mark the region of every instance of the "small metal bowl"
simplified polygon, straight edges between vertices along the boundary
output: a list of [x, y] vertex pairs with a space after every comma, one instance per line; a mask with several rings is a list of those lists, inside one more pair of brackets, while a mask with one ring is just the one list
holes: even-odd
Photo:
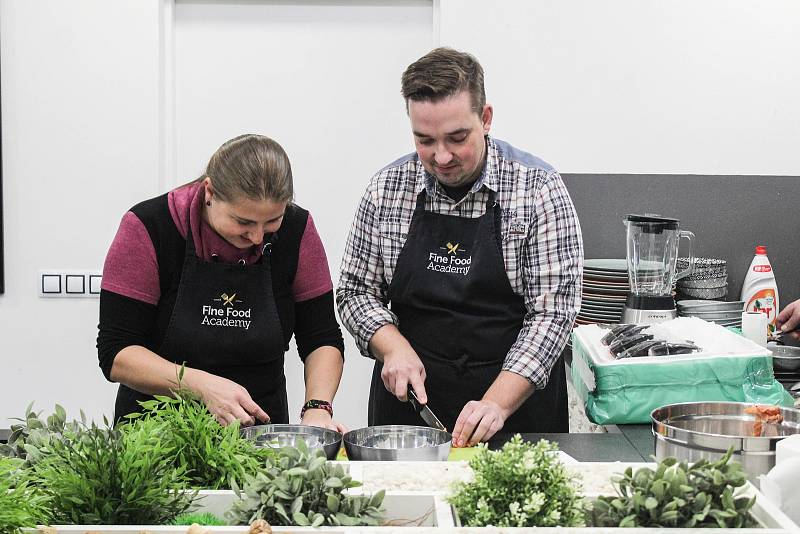
[[773, 362], [773, 369], [781, 371], [795, 371], [800, 370], [800, 347], [779, 345], [768, 343], [767, 348], [772, 352]]
[[399, 425], [385, 425], [357, 429], [346, 433], [343, 438], [345, 449], [349, 460], [376, 461], [443, 461], [447, 460], [451, 448], [452, 434], [441, 430], [427, 427]]
[[741, 313], [744, 309], [745, 301], [716, 301], [688, 299], [682, 300], [676, 302], [678, 308], [686, 312], [700, 312], [735, 311]]
[[291, 424], [268, 424], [246, 427], [241, 430], [243, 438], [253, 441], [256, 446], [277, 448], [284, 447], [295, 447], [298, 441], [302, 439], [310, 449], [322, 449], [329, 460], [335, 459], [342, 443], [342, 434], [333, 430], [311, 426]]

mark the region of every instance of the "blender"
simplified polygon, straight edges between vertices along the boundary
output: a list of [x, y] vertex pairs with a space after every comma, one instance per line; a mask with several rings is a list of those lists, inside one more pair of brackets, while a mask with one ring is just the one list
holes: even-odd
[[[621, 323], [640, 324], [651, 324], [666, 321], [676, 317], [677, 313], [672, 290], [675, 281], [687, 275], [693, 270], [695, 258], [692, 254], [693, 233], [689, 231], [679, 230], [679, 220], [650, 214], [642, 215], [629, 214], [623, 221], [627, 230], [627, 263], [630, 289], [621, 318]], [[688, 268], [676, 274], [676, 265], [678, 256], [679, 242], [682, 237], [689, 241]]]

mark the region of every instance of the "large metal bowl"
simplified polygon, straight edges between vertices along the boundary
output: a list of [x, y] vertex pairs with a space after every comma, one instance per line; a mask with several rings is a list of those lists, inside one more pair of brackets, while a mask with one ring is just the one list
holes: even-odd
[[268, 424], [246, 427], [241, 430], [243, 437], [254, 442], [256, 446], [277, 448], [284, 447], [295, 447], [301, 438], [311, 449], [323, 449], [329, 461], [335, 459], [342, 443], [342, 434], [336, 431], [312, 426], [291, 424]]
[[781, 371], [795, 371], [800, 370], [800, 347], [768, 344], [767, 348], [772, 352], [773, 364], [773, 369]]
[[447, 460], [451, 446], [452, 434], [441, 430], [427, 427], [399, 425], [385, 425], [357, 429], [346, 433], [343, 439], [347, 455], [349, 460], [378, 461], [396, 460], [405, 461], [442, 461]]
[[651, 412], [651, 421], [655, 444], [655, 454], [657, 461], [671, 456], [683, 461], [694, 462], [702, 458], [713, 460], [719, 459], [733, 446], [734, 459], [742, 464], [751, 481], [755, 483], [758, 475], [766, 473], [775, 465], [775, 447], [778, 441], [791, 434], [800, 434], [800, 409], [780, 407], [784, 421], [780, 424], [764, 424], [761, 437], [753, 437], [755, 416], [745, 413], [745, 409], [754, 405], [749, 403], [725, 402], [696, 402], [666, 405]]

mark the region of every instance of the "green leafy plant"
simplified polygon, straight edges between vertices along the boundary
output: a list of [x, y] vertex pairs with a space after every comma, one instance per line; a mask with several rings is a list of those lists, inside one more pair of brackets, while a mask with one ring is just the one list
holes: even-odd
[[51, 452], [30, 468], [37, 486], [47, 499], [53, 524], [164, 524], [187, 510], [198, 492], [187, 492], [187, 480], [184, 469], [174, 467], [171, 456], [174, 452], [162, 441], [163, 427], [154, 421], [125, 431], [107, 427], [99, 427], [93, 423], [89, 426], [83, 425], [70, 441], [53, 441]]
[[29, 485], [22, 468], [23, 460], [15, 458], [0, 457], [0, 534], [16, 534], [23, 528], [34, 528], [37, 524], [45, 522], [47, 514], [44, 504], [44, 497]]
[[484, 443], [469, 463], [474, 473], [473, 481], [456, 483], [454, 493], [447, 499], [455, 506], [463, 526], [531, 527], [536, 526], [584, 526], [584, 504], [580, 492], [580, 487], [574, 476], [567, 471], [555, 454], [558, 449], [555, 444], [542, 440], [535, 444], [523, 441], [520, 435], [516, 435], [498, 451], [490, 451]]
[[702, 459], [691, 465], [669, 458], [659, 462], [655, 470], [641, 467], [634, 472], [630, 467], [623, 474], [611, 478], [618, 496], [600, 496], [591, 506], [591, 521], [595, 526], [624, 527], [671, 527], [680, 528], [703, 527], [735, 528], [756, 526], [756, 522], [750, 513], [756, 497], [734, 497], [734, 490], [747, 482], [746, 475], [738, 462], [730, 462], [732, 449], [718, 461], [712, 462]]
[[234, 490], [239, 498], [226, 515], [232, 524], [248, 524], [262, 518], [272, 525], [320, 526], [325, 525], [341, 526], [378, 525], [383, 517], [382, 503], [385, 491], [380, 491], [371, 496], [365, 495], [350, 495], [344, 491], [362, 485], [346, 474], [342, 466], [328, 463], [322, 450], [310, 450], [301, 439], [295, 448], [287, 447], [281, 449], [265, 470], [253, 476], [248, 476], [243, 490], [234, 484]]
[[241, 437], [238, 422], [224, 427], [219, 424], [201, 400], [187, 390], [178, 390], [173, 397], [159, 396], [142, 403], [143, 413], [130, 415], [128, 424], [134, 428], [142, 421], [157, 421], [163, 429], [160, 445], [171, 449], [174, 466], [185, 468], [191, 486], [212, 489], [230, 488], [234, 482], [242, 483], [246, 474], [255, 474], [264, 467], [266, 460], [274, 454], [269, 448], [259, 448], [252, 442]]
[[196, 524], [206, 526], [224, 526], [228, 524], [222, 519], [213, 514], [206, 512], [202, 513], [190, 513], [182, 514], [175, 518], [170, 524], [175, 525], [189, 525]]
[[[68, 440], [77, 430], [80, 424], [79, 422], [66, 422], [66, 412], [62, 406], [56, 404], [54, 413], [44, 419], [40, 418], [40, 412], [33, 412], [31, 402], [26, 409], [24, 418], [16, 418], [12, 419], [21, 422], [11, 426], [11, 432], [7, 444], [0, 444], [0, 457], [17, 457], [25, 460], [25, 466], [29, 466], [39, 461], [50, 452], [52, 442]], [[85, 423], [85, 415], [81, 412], [81, 421]]]

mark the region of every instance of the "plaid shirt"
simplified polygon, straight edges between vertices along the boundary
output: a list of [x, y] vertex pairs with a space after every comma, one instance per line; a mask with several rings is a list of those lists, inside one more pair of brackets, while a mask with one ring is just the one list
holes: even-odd
[[417, 194], [425, 187], [427, 193], [426, 210], [437, 213], [472, 218], [479, 217], [485, 212], [489, 190], [494, 191], [501, 210], [501, 239], [505, 268], [514, 293], [523, 296], [527, 311], [521, 331], [505, 358], [503, 369], [523, 376], [540, 389], [546, 385], [550, 372], [564, 345], [580, 306], [583, 249], [579, 223], [571, 200], [559, 174], [548, 164], [499, 140], [487, 138], [487, 160], [483, 173], [463, 199], [455, 203], [431, 175], [425, 171], [416, 153], [409, 154], [380, 171], [371, 180], [357, 210], [342, 260], [340, 281], [336, 292], [338, 309], [342, 322], [354, 337], [363, 355], [371, 357], [367, 346], [374, 332], [386, 324], [398, 324], [398, 318], [388, 307], [388, 287], [392, 280], [398, 257], [405, 243], [415, 206]]

